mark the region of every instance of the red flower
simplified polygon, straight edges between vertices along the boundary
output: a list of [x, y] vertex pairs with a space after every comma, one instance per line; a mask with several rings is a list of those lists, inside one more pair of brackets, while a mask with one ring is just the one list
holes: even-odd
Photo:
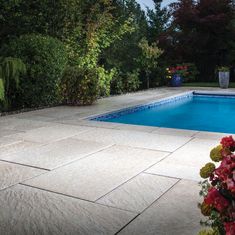
[[212, 206], [217, 210], [220, 212], [223, 212], [229, 205], [229, 201], [221, 195], [219, 191], [218, 190], [214, 188], [210, 188], [208, 191], [208, 193], [204, 200], [205, 203]]
[[219, 179], [226, 187], [226, 189], [230, 190], [232, 194], [234, 194], [235, 196], [235, 155], [229, 155], [224, 158], [223, 159], [220, 166], [215, 170], [215, 175], [217, 175]]
[[235, 142], [232, 136], [228, 136], [230, 137], [226, 137], [222, 138], [221, 143], [224, 148], [234, 148], [235, 146]]
[[224, 223], [224, 227], [226, 232], [226, 235], [235, 235], [235, 222], [226, 222], [228, 223]]

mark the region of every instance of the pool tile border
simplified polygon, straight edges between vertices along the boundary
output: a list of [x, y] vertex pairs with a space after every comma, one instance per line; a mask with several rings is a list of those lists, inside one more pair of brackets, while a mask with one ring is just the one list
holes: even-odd
[[206, 95], [207, 96], [212, 97], [216, 96], [223, 97], [231, 99], [235, 99], [235, 92], [220, 92], [212, 91], [214, 92], [208, 91], [199, 91], [195, 90], [193, 91], [185, 92], [180, 94], [164, 98], [147, 103], [129, 107], [127, 108], [120, 109], [115, 111], [107, 112], [102, 114], [90, 116], [84, 119], [87, 120], [92, 121], [103, 122], [113, 118], [117, 118], [126, 114], [134, 113], [140, 111], [153, 108], [157, 106], [160, 106], [171, 102], [175, 102], [186, 98], [191, 98], [194, 96], [192, 95], [202, 96], [202, 97]]
[[144, 110], [152, 108], [175, 101], [175, 102], [183, 99], [192, 97], [194, 91], [189, 91], [191, 92], [185, 92], [181, 94], [160, 99], [156, 101], [156, 100], [146, 104], [142, 104], [126, 108], [117, 110], [116, 111], [108, 112], [103, 114], [87, 117], [86, 120], [94, 121], [98, 121], [101, 122], [112, 118], [116, 118], [126, 114], [134, 113], [140, 111], [140, 110]]

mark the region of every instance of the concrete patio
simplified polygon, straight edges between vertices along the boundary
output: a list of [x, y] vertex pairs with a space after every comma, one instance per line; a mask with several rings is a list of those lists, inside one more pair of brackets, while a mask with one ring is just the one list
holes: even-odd
[[201, 200], [198, 195], [200, 189], [198, 185], [199, 178], [198, 173], [201, 166], [209, 160], [210, 149], [218, 144], [220, 139], [225, 134], [129, 125], [88, 121], [84, 117], [148, 102], [195, 89], [191, 88], [162, 88], [102, 99], [95, 105], [88, 107], [69, 107], [61, 106], [8, 116], [0, 117], [0, 235], [59, 235], [110, 234], [143, 235], [147, 234], [158, 235], [195, 235], [200, 229], [199, 221], [202, 218], [196, 204]]

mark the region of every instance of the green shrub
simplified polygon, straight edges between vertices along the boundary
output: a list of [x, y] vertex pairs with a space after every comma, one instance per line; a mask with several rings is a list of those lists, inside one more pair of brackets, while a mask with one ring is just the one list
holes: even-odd
[[140, 86], [139, 73], [139, 72], [140, 71], [136, 70], [132, 72], [129, 72], [126, 74], [126, 78], [124, 82], [124, 88], [125, 92], [132, 92], [138, 90]]
[[115, 94], [121, 94], [125, 92], [124, 89], [123, 80], [124, 80], [122, 76], [121, 78], [121, 73], [119, 72], [120, 73], [116, 73], [111, 82], [111, 88], [110, 86], [111, 92], [111, 94], [117, 95]]
[[[150, 79], [150, 87], [153, 88], [162, 86], [167, 85], [168, 80], [166, 78], [167, 74], [166, 67], [164, 63], [160, 64], [159, 65], [159, 66], [152, 71], [151, 70]], [[147, 82], [143, 82], [144, 84]]]
[[59, 101], [58, 90], [58, 85], [67, 62], [67, 57], [65, 51], [64, 45], [58, 40], [48, 36], [44, 36], [33, 34], [29, 35], [24, 35], [20, 37], [9, 42], [9, 44], [3, 47], [3, 54], [9, 56], [13, 56], [19, 58], [26, 64], [27, 72], [26, 76], [22, 77], [20, 81], [19, 92], [18, 90], [17, 95], [14, 101], [16, 107], [35, 107], [55, 104]]
[[111, 83], [111, 93], [114, 94], [119, 94], [136, 91], [139, 89], [141, 83], [139, 77], [139, 72], [138, 70], [134, 70], [136, 71], [124, 73], [120, 71], [115, 74]]
[[111, 82], [115, 75], [116, 75], [117, 71], [116, 69], [111, 69], [110, 71], [106, 70], [102, 67], [98, 67], [97, 70], [99, 82], [100, 96], [109, 96], [110, 94], [110, 90]]
[[194, 82], [196, 79], [199, 73], [199, 72], [195, 64], [191, 63], [186, 63], [182, 64], [182, 66], [186, 66], [187, 68], [187, 73], [184, 78], [184, 82]]
[[10, 97], [12, 97], [14, 90], [13, 92], [11, 88], [14, 86], [16, 90], [17, 89], [19, 88], [19, 84], [20, 76], [26, 74], [26, 67], [25, 65], [20, 59], [16, 58], [9, 57], [3, 58], [0, 57], [0, 109], [6, 111], [4, 110], [8, 110], [11, 106], [10, 99], [11, 101]]
[[71, 105], [90, 105], [96, 101], [99, 96], [100, 92], [99, 81], [99, 76], [96, 69], [88, 68], [82, 68], [75, 66], [73, 67], [68, 67], [65, 71], [62, 79], [60, 85], [61, 94], [63, 98], [64, 103]]

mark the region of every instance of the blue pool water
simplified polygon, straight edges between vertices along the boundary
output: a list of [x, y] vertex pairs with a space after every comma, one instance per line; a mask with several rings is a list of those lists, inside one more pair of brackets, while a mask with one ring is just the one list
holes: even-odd
[[222, 96], [190, 95], [183, 98], [157, 105], [147, 107], [131, 112], [130, 111], [121, 113], [118, 115], [112, 114], [114, 115], [103, 116], [95, 119], [100, 121], [120, 123], [129, 124], [160, 127], [182, 129], [183, 129], [216, 132], [235, 133], [235, 96], [226, 97]]

